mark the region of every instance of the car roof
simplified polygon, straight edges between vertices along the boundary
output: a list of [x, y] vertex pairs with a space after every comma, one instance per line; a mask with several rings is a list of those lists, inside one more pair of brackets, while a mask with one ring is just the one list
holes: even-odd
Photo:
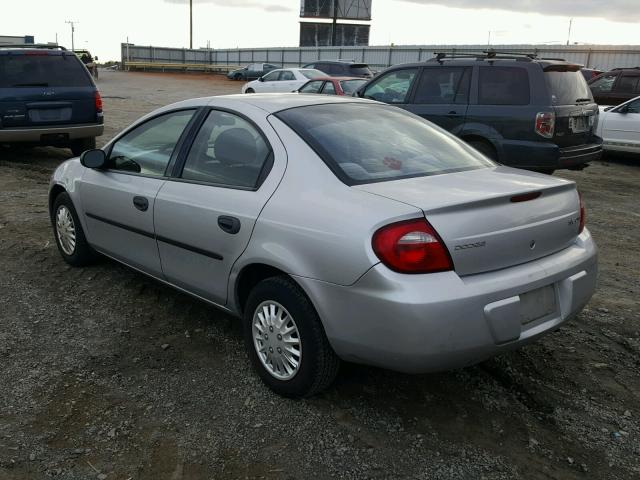
[[308, 80], [311, 81], [316, 81], [320, 80], [325, 81], [335, 81], [356, 80], [367, 81], [367, 79], [361, 77], [343, 76], [337, 76], [333, 77], [329, 76], [321, 76], [323, 77], [318, 77], [311, 79]]
[[518, 66], [537, 65], [544, 69], [549, 66], [554, 65], [570, 65], [574, 66], [579, 64], [559, 59], [526, 59], [526, 57], [520, 58], [448, 58], [437, 61], [434, 57], [425, 61], [400, 64], [390, 67], [386, 70], [392, 70], [398, 68], [406, 68], [435, 67], [451, 65], [456, 66], [469, 66], [480, 65], [484, 63], [493, 63], [508, 66]]

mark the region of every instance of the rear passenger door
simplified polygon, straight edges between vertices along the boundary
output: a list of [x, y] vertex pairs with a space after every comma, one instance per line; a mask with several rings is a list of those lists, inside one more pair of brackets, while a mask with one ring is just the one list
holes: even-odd
[[189, 150], [181, 154], [182, 160], [157, 195], [154, 216], [157, 242], [165, 278], [174, 284], [220, 305], [226, 304], [228, 280], [232, 266], [247, 246], [257, 217], [279, 182], [286, 165], [286, 152], [265, 118], [256, 118], [260, 124], [255, 124], [239, 113], [212, 109], [207, 114]]
[[472, 69], [468, 67], [441, 66], [423, 68], [411, 102], [407, 107], [408, 110], [430, 121], [455, 134], [459, 133], [464, 124], [469, 102], [470, 81]]

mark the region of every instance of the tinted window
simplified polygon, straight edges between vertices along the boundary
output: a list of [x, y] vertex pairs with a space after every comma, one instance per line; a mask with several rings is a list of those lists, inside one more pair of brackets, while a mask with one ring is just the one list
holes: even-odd
[[349, 74], [355, 76], [372, 76], [372, 73], [370, 69], [367, 65], [363, 64], [354, 64], [350, 66], [350, 70]]
[[263, 80], [266, 81], [274, 81], [278, 80], [279, 74], [280, 76], [280, 71], [273, 71], [263, 76]]
[[310, 65], [306, 68], [311, 68], [322, 71], [324, 73], [329, 73], [328, 70], [328, 64], [324, 63], [317, 63], [314, 65]]
[[491, 166], [494, 164], [448, 133], [434, 127], [424, 120], [400, 109], [384, 105], [347, 103], [307, 106], [285, 110], [275, 114], [298, 133], [323, 159], [337, 176], [348, 184], [366, 183], [418, 176], [432, 175]]
[[0, 55], [0, 87], [29, 87], [33, 86], [66, 87], [84, 87], [93, 86], [85, 68], [75, 54], [57, 55], [50, 55], [46, 52], [37, 52], [37, 54], [29, 55], [18, 54]]
[[294, 74], [290, 71], [282, 71], [280, 75], [279, 80], [284, 81], [288, 81], [295, 80], [295, 78]]
[[626, 112], [629, 113], [633, 113], [637, 114], [640, 113], [640, 99], [630, 102], [626, 105]]
[[479, 84], [478, 103], [486, 105], [524, 105], [529, 104], [530, 92], [529, 81], [527, 72], [524, 68], [504, 67], [481, 67], [479, 70]]
[[253, 125], [236, 115], [226, 112], [212, 111], [198, 133], [186, 160], [182, 174], [182, 178], [221, 185], [251, 188], [256, 187], [264, 165], [270, 153], [270, 149], [263, 138]]
[[638, 92], [638, 84], [640, 80], [640, 76], [632, 76], [623, 74], [620, 79], [616, 88], [617, 91], [624, 93], [631, 93]]
[[109, 164], [110, 169], [127, 171], [157, 176], [163, 176], [179, 138], [193, 115], [194, 110], [186, 110], [162, 115], [146, 122], [126, 134], [115, 143], [110, 153]]
[[303, 93], [318, 93], [318, 92], [322, 86], [323, 81], [310, 81], [302, 87], [299, 91]]
[[439, 104], [468, 103], [468, 97], [470, 73], [470, 69], [455, 67], [438, 67], [434, 68], [425, 68], [420, 79], [415, 96], [414, 103], [423, 104]]
[[364, 92], [365, 97], [387, 103], [406, 103], [407, 97], [417, 73], [417, 69], [404, 69], [391, 72], [382, 76], [367, 87]]
[[329, 64], [327, 69], [323, 70], [326, 71], [328, 70], [327, 74], [328, 73], [332, 75], [340, 75], [344, 74], [344, 66], [340, 64]]
[[544, 74], [546, 83], [551, 95], [552, 104], [557, 105], [569, 105], [581, 102], [593, 100], [591, 92], [582, 74], [578, 71], [550, 71], [546, 70]]
[[345, 80], [339, 81], [342, 89], [346, 95], [351, 95], [361, 87], [367, 81], [363, 79], [364, 80]]
[[300, 73], [307, 78], [312, 79], [326, 76], [326, 74], [318, 70], [314, 69], [302, 69], [301, 68]]
[[335, 95], [336, 93], [335, 87], [333, 83], [329, 81], [327, 81], [324, 86], [322, 93], [325, 94]]
[[607, 74], [597, 78], [594, 82], [589, 85], [592, 92], [597, 93], [608, 93], [612, 91], [613, 87], [617, 74]]

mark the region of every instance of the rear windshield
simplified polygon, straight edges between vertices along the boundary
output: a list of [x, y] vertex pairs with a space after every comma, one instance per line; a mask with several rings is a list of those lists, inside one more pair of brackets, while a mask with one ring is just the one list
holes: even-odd
[[494, 163], [483, 157], [452, 135], [422, 119], [398, 108], [384, 105], [351, 103], [339, 104], [333, 103], [293, 108], [277, 113], [278, 117], [287, 124], [315, 150], [339, 178], [348, 185], [385, 181], [411, 177], [433, 175], [493, 166]]
[[354, 75], [372, 75], [372, 73], [368, 65], [364, 64], [354, 64], [350, 65], [350, 73]]
[[302, 69], [301, 68], [300, 73], [309, 79], [312, 79], [326, 76], [327, 75], [319, 70], [313, 69]]
[[346, 80], [340, 81], [340, 84], [345, 94], [350, 95], [354, 93], [357, 89], [365, 83], [366, 83], [366, 80], [362, 79], [364, 80]]
[[74, 54], [64, 55], [53, 55], [38, 52], [34, 54], [17, 54], [0, 55], [0, 88], [41, 87], [83, 87], [92, 85], [91, 81], [79, 59]]
[[590, 90], [584, 77], [580, 71], [552, 71], [546, 70], [544, 74], [546, 83], [550, 91], [552, 103], [554, 105], [573, 105], [579, 103], [593, 102], [593, 98]]

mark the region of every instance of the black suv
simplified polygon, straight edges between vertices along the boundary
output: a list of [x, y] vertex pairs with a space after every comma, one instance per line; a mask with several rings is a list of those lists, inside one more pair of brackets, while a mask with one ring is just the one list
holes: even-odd
[[46, 45], [0, 46], [0, 144], [20, 143], [69, 147], [75, 155], [79, 155], [85, 150], [95, 148], [95, 138], [103, 133], [102, 99], [90, 74], [79, 58], [73, 53], [61, 47]]
[[357, 63], [347, 60], [337, 60], [333, 61], [323, 60], [305, 65], [303, 68], [317, 69], [325, 73], [329, 76], [336, 77], [346, 76], [351, 77], [372, 78], [374, 75], [368, 65], [363, 63]]
[[589, 81], [589, 85], [596, 103], [603, 105], [618, 105], [634, 98], [640, 95], [640, 66], [633, 68], [617, 68], [596, 77]]
[[487, 156], [501, 163], [550, 173], [558, 168], [582, 168], [587, 162], [598, 159], [602, 152], [602, 139], [594, 135], [598, 109], [578, 65], [559, 60], [539, 59], [534, 55], [527, 55], [486, 52], [482, 54], [470, 54], [453, 58], [441, 53], [427, 62], [404, 64], [391, 67], [359, 89], [358, 96], [393, 104], [425, 118], [463, 139]]

